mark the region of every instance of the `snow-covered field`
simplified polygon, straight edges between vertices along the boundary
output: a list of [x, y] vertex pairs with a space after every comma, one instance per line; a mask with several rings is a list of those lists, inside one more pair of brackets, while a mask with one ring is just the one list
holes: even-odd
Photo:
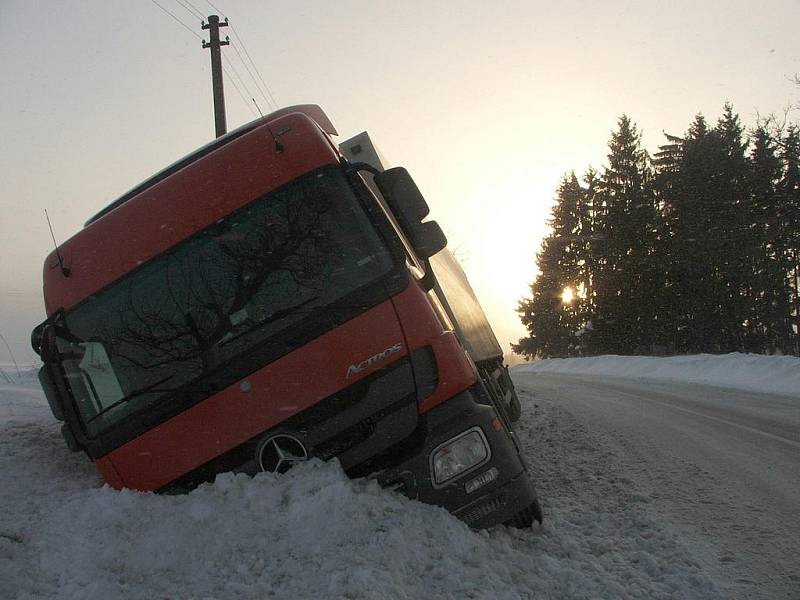
[[594, 357], [544, 360], [514, 367], [522, 372], [533, 372], [590, 375], [601, 375], [605, 377], [639, 378], [652, 380], [690, 382], [739, 389], [790, 395], [800, 397], [800, 359], [787, 356], [783, 357], [733, 353], [724, 355], [695, 355], [668, 357], [639, 357], [608, 355]]
[[69, 453], [30, 372], [18, 384], [0, 383], [0, 598], [509, 598], [716, 598], [722, 595], [669, 524], [647, 512], [635, 483], [620, 473], [618, 452], [556, 405], [523, 394], [524, 415], [518, 431], [536, 478], [545, 511], [545, 526], [523, 531], [502, 527], [476, 533], [440, 508], [423, 505], [378, 488], [372, 481], [349, 481], [335, 463], [310, 462], [283, 475], [263, 474], [253, 479], [227, 474], [183, 497], [126, 491], [118, 492], [101, 485], [92, 464], [82, 455]]

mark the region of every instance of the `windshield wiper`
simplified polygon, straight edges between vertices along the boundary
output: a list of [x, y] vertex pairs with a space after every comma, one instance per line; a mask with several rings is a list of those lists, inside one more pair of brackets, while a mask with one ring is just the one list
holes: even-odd
[[175, 375], [170, 375], [134, 392], [113, 403], [85, 422], [88, 424], [92, 422], [110, 410], [124, 403], [125, 403], [138, 396], [155, 391], [172, 391], [172, 389], [154, 390], [158, 386], [173, 378]]

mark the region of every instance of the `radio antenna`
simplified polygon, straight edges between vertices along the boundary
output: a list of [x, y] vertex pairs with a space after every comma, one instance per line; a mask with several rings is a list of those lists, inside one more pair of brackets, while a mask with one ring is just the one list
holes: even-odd
[[257, 109], [262, 119], [264, 116], [257, 102], [254, 97], [251, 97], [251, 98]]
[[60, 254], [49, 216], [46, 209], [44, 210], [48, 225], [54, 245], [56, 254], [62, 274], [66, 277], [69, 277], [70, 273], [70, 269], [65, 266], [62, 256]]

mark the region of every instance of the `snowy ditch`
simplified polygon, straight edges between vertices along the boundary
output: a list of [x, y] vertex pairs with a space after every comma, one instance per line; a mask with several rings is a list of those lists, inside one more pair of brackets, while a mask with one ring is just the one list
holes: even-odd
[[92, 465], [83, 455], [68, 453], [40, 391], [30, 378], [21, 385], [0, 385], [0, 598], [508, 598], [714, 598], [720, 595], [669, 526], [649, 517], [632, 482], [616, 475], [614, 450], [557, 407], [523, 394], [524, 415], [518, 431], [545, 507], [545, 526], [523, 531], [500, 527], [477, 533], [441, 509], [410, 501], [364, 480], [350, 481], [335, 463], [310, 462], [282, 475], [263, 474], [255, 478], [227, 475], [184, 496], [167, 496], [102, 488]]

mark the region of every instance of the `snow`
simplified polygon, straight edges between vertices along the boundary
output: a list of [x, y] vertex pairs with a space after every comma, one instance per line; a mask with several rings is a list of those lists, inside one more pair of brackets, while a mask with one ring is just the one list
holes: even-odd
[[0, 385], [7, 384], [28, 384], [38, 382], [37, 373], [38, 365], [20, 365], [13, 363], [0, 361]]
[[636, 378], [652, 380], [690, 382], [744, 390], [749, 390], [800, 397], [800, 358], [794, 357], [732, 353], [723, 355], [712, 355], [708, 354], [666, 357], [624, 356], [608, 355], [584, 358], [549, 359], [517, 366], [515, 370], [531, 373], [557, 373], [583, 375], [597, 375], [605, 377]]
[[[633, 484], [631, 502], [678, 535], [708, 576], [714, 580], [725, 598], [747, 600], [800, 599], [798, 560], [800, 553], [800, 526], [797, 509], [800, 504], [800, 409], [796, 397], [683, 382], [551, 373], [513, 371], [516, 388], [529, 403], [531, 398], [543, 406], [556, 406], [592, 432], [593, 447], [603, 449], [618, 481], [627, 480]], [[558, 464], [585, 457], [587, 450], [580, 436], [561, 450], [567, 456], [554, 459]], [[618, 498], [612, 488], [609, 498]], [[573, 478], [575, 469], [566, 469]]]
[[700, 570], [693, 554], [669, 525], [643, 511], [635, 484], [619, 474], [616, 451], [557, 406], [523, 395], [525, 412], [519, 428], [519, 437], [533, 470], [545, 509], [545, 525], [531, 530], [496, 529], [475, 532], [440, 508], [424, 505], [382, 489], [370, 480], [349, 480], [336, 463], [307, 462], [284, 475], [264, 474], [251, 478], [226, 474], [188, 494], [177, 496], [114, 490], [101, 484], [92, 464], [82, 454], [69, 454], [33, 376], [28, 372], [20, 385], [0, 384], [0, 598], [424, 598], [718, 598], [718, 586]]

